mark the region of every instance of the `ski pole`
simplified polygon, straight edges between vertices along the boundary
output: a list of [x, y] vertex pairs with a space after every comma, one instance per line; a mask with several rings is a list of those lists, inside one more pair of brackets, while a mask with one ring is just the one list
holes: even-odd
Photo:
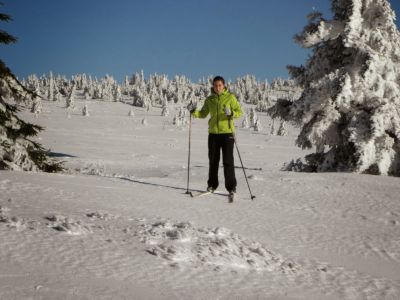
[[[191, 131], [192, 115], [190, 111], [189, 120], [189, 133], [188, 150], [188, 164], [187, 181], [187, 189], [186, 194], [190, 194], [189, 187], [190, 169], [190, 165], [191, 147]], [[191, 106], [192, 102], [192, 100], [190, 103]]]
[[[229, 116], [228, 119], [228, 128], [231, 129], [231, 116]], [[224, 111], [226, 107], [226, 106], [225, 104], [224, 107]]]
[[233, 134], [234, 140], [237, 151], [241, 164], [245, 179], [250, 193], [251, 199], [251, 200], [255, 200], [253, 199], [257, 197], [256, 196], [252, 194], [252, 193], [248, 180], [245, 169], [240, 153], [237, 143], [236, 136], [234, 132]]
[[[234, 141], [236, 148], [241, 164], [245, 179], [250, 193], [251, 199], [251, 200], [255, 200], [253, 199], [257, 197], [253, 195], [250, 187], [243, 163], [240, 153], [237, 143], [236, 136], [234, 132], [232, 132], [234, 140]], [[229, 116], [228, 118], [229, 128], [231, 128], [231, 122], [232, 116]]]

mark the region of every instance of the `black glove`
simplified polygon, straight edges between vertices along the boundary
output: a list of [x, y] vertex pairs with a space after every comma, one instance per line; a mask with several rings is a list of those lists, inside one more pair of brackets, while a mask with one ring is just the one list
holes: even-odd
[[192, 103], [192, 102], [188, 104], [187, 109], [191, 112], [189, 113], [193, 113], [197, 108], [197, 104], [196, 103]]

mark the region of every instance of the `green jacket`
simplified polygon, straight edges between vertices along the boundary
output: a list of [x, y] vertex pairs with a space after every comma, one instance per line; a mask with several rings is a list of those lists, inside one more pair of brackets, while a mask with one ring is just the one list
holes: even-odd
[[[223, 92], [219, 95], [215, 93], [212, 88], [212, 94], [208, 97], [206, 99], [203, 106], [200, 111], [198, 110], [194, 111], [192, 115], [197, 118], [206, 118], [209, 113], [211, 116], [208, 123], [209, 127], [209, 133], [216, 134], [231, 133], [235, 132], [233, 118], [239, 118], [243, 114], [239, 103], [236, 98], [234, 94], [232, 94], [225, 88]], [[229, 108], [233, 114], [229, 121], [227, 116], [225, 115], [224, 108], [225, 106]]]

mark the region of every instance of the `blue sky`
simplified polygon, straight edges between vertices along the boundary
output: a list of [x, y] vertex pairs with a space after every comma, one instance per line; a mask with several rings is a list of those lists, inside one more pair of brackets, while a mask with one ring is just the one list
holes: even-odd
[[[259, 80], [287, 77], [286, 64], [301, 65], [309, 53], [293, 42], [292, 36], [301, 31], [306, 22], [306, 15], [314, 8], [323, 12], [326, 16], [330, 16], [330, 0], [165, 0], [66, 0], [1, 0], [4, 4], [0, 11], [11, 15], [14, 20], [9, 23], [2, 23], [0, 28], [16, 36], [19, 40], [16, 44], [7, 46], [1, 45], [1, 57], [20, 79], [34, 73], [41, 75], [50, 71], [68, 76], [78, 73], [85, 73], [101, 77], [108, 73], [120, 81], [126, 76], [143, 69], [146, 75], [152, 73], [167, 74], [170, 78], [176, 74], [185, 75], [195, 81], [204, 76], [221, 74], [228, 79], [233, 79], [246, 74], [254, 74]], [[400, 0], [391, 0], [391, 5], [400, 17]]]

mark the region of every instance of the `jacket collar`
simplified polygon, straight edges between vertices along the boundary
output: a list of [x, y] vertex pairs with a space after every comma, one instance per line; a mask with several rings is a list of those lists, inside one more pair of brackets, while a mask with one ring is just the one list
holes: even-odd
[[[224, 95], [228, 93], [228, 90], [226, 86], [220, 95]], [[211, 89], [211, 93], [212, 95], [216, 95], [216, 96], [219, 94], [215, 93], [213, 86]]]

